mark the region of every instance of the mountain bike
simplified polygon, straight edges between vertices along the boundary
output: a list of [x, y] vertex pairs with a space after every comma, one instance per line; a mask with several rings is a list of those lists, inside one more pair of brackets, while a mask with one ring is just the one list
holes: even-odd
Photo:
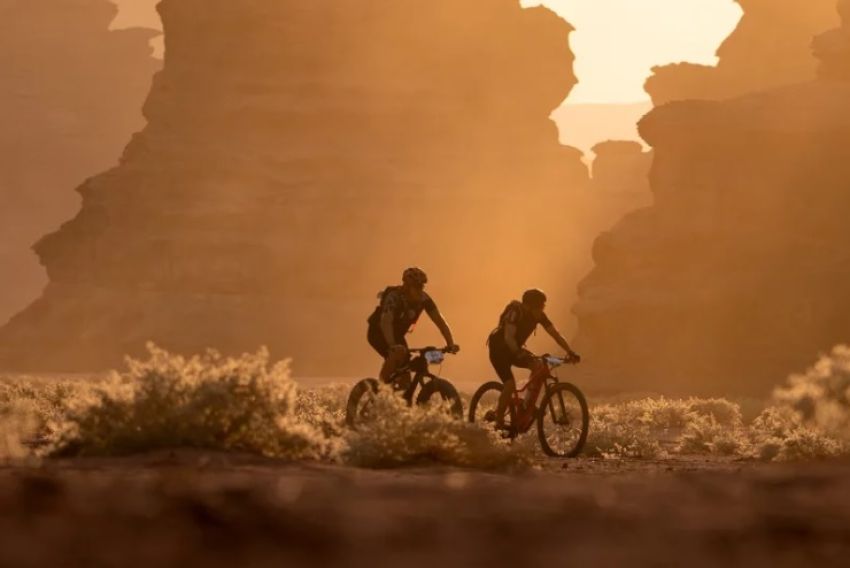
[[[573, 360], [545, 355], [539, 358], [544, 363], [539, 371], [532, 374], [525, 386], [513, 393], [505, 413], [505, 430], [508, 437], [514, 438], [529, 431], [536, 422], [539, 441], [544, 453], [551, 457], [575, 457], [581, 452], [586, 442], [589, 428], [589, 413], [586, 400], [579, 388], [572, 384], [560, 381], [553, 373], [555, 369]], [[470, 400], [469, 421], [495, 422], [497, 405], [504, 386], [501, 382], [491, 381], [481, 386]], [[537, 405], [542, 392], [542, 403]]]
[[[426, 405], [433, 401], [447, 401], [451, 415], [459, 419], [463, 419], [463, 407], [461, 399], [456, 389], [449, 381], [432, 374], [429, 370], [429, 366], [442, 364], [448, 351], [432, 347], [409, 349], [410, 355], [416, 355], [405, 365], [394, 372], [391, 376], [389, 384], [398, 391], [408, 404]], [[356, 383], [349, 396], [346, 408], [346, 425], [355, 430], [357, 425], [370, 418], [371, 411], [379, 386], [379, 381], [373, 378], [366, 378]], [[404, 379], [408, 378], [411, 372], [414, 378], [405, 386]]]

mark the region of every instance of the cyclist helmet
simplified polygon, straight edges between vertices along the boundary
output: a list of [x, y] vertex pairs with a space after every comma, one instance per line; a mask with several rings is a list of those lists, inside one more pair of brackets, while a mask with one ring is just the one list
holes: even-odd
[[402, 281], [406, 284], [411, 284], [420, 287], [424, 286], [428, 280], [426, 273], [421, 269], [417, 267], [412, 267], [404, 270]]
[[547, 296], [542, 290], [534, 288], [536, 289], [530, 289], [525, 292], [522, 297], [522, 303], [532, 306], [538, 306], [543, 305], [547, 300]]

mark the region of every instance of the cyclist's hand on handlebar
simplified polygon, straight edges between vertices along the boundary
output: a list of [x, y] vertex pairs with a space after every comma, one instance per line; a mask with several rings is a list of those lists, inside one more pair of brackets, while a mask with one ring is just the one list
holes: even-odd
[[447, 345], [445, 349], [443, 350], [447, 353], [452, 354], [457, 354], [460, 350], [460, 346], [455, 344], [451, 345]]
[[567, 362], [573, 364], [577, 364], [581, 362], [581, 356], [576, 353], [572, 351], [571, 351], [567, 353]]

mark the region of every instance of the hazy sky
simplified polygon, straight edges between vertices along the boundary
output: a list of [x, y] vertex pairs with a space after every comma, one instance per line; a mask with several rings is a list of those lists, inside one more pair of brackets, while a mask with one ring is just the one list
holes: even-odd
[[[576, 69], [580, 82], [569, 98], [570, 103], [634, 102], [648, 100], [642, 86], [652, 66], [681, 61], [716, 64], [715, 50], [734, 28], [742, 13], [734, 0], [523, 0], [523, 5], [528, 6], [543, 4], [556, 11], [577, 28], [570, 43], [577, 56]], [[134, 25], [158, 26], [158, 18], [154, 8], [157, 0], [116, 0], [122, 11], [115, 25], [119, 27]]]
[[652, 66], [681, 61], [710, 64], [716, 64], [715, 50], [734, 28], [741, 17], [740, 7], [732, 0], [522, 0], [523, 5], [530, 6], [542, 4], [556, 11], [577, 29], [571, 37], [571, 44], [577, 58], [575, 68], [580, 83], [572, 92], [568, 102], [628, 102], [649, 100], [642, 87]]

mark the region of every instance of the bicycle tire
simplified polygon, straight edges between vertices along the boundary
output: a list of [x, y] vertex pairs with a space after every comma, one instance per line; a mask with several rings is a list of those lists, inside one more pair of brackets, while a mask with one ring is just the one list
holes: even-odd
[[[504, 388], [503, 382], [491, 381], [482, 385], [474, 394], [470, 402], [468, 418], [471, 423], [486, 421], [491, 421], [483, 416], [479, 416], [478, 407], [483, 397], [491, 391], [496, 391], [500, 396]], [[506, 426], [504, 435], [511, 439], [516, 438], [519, 434], [513, 426], [515, 410], [512, 399], [506, 410], [505, 422]]]
[[443, 401], [447, 401], [451, 403], [450, 408], [451, 415], [459, 419], [463, 419], [463, 406], [462, 401], [456, 389], [449, 381], [439, 378], [435, 378], [424, 385], [416, 399], [416, 405], [421, 406], [429, 403], [433, 396], [439, 394]]
[[372, 378], [368, 378], [360, 381], [353, 387], [349, 395], [346, 406], [346, 425], [352, 429], [356, 429], [357, 424], [363, 413], [363, 409], [358, 409], [363, 396], [368, 394], [373, 397], [378, 391], [379, 385], [378, 381]]
[[[583, 449], [586, 442], [589, 430], [589, 412], [586, 399], [578, 387], [569, 383], [558, 383], [548, 388], [538, 413], [537, 425], [539, 442], [545, 454], [550, 457], [569, 458], [578, 456]], [[562, 409], [563, 416], [559, 418], [566, 421], [571, 419], [562, 403], [564, 394], [576, 401], [581, 414], [580, 419], [580, 432], [572, 446], [562, 450], [553, 448], [547, 437], [545, 424], [547, 416], [553, 416], [553, 423], [556, 422], [554, 415], [558, 413], [558, 406]], [[556, 406], [552, 406], [555, 402], [556, 395], [560, 395]], [[569, 428], [574, 431], [575, 427]]]
[[482, 385], [474, 394], [470, 402], [468, 418], [469, 422], [474, 423], [478, 420], [484, 419], [482, 417], [476, 416], [478, 406], [484, 395], [491, 391], [497, 391], [500, 395], [504, 387], [503, 384], [495, 381], [491, 381]]

